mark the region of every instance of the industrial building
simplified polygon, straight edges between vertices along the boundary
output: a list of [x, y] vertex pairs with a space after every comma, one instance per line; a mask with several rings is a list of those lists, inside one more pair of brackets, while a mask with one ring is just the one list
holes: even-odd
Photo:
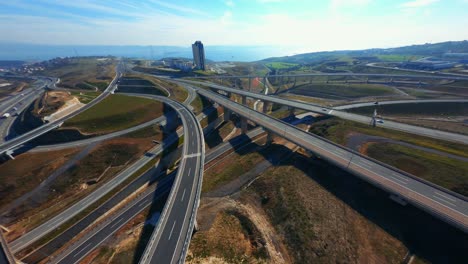
[[193, 44], [192, 45], [193, 57], [195, 68], [201, 70], [205, 71], [205, 58], [204, 47], [201, 41], [197, 41]]

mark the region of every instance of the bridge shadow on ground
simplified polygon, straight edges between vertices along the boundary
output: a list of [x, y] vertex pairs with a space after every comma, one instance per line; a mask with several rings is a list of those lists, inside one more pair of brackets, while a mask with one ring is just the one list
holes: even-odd
[[[411, 205], [401, 206], [389, 198], [390, 193], [386, 192], [359, 178], [317, 157], [309, 157], [298, 152], [294, 152], [282, 145], [274, 144], [267, 147], [258, 143], [253, 142], [245, 135], [241, 135], [228, 141], [234, 146], [234, 151], [242, 156], [254, 151], [260, 154], [274, 167], [293, 166], [300, 170], [312, 180], [364, 217], [403, 243], [409, 250], [413, 254], [432, 263], [464, 263], [468, 257], [468, 235], [456, 228]], [[266, 169], [260, 163], [252, 169], [253, 173], [248, 172], [208, 193], [203, 194], [204, 197], [221, 197], [237, 193], [239, 189], [244, 188]], [[262, 181], [256, 181], [251, 185], [261, 197], [272, 195], [270, 186], [262, 186]], [[263, 204], [268, 201], [259, 201]], [[245, 142], [239, 145], [239, 141]]]
[[[237, 154], [242, 155], [255, 151], [259, 153], [275, 167], [288, 166], [293, 166], [300, 170], [311, 179], [361, 215], [399, 240], [408, 248], [411, 253], [432, 263], [464, 263], [468, 257], [468, 235], [454, 227], [411, 205], [401, 206], [389, 198], [390, 194], [343, 170], [317, 157], [309, 157], [297, 152], [293, 152], [284, 146], [273, 144], [267, 148], [256, 143], [251, 142], [246, 146], [235, 149]], [[261, 181], [256, 181], [251, 185], [261, 197], [272, 195], [271, 187], [262, 185]], [[203, 196], [219, 197], [232, 194], [236, 192], [220, 187], [218, 192], [213, 191]], [[238, 190], [254, 179], [241, 179], [245, 176], [244, 175], [226, 185], [233, 184]], [[269, 201], [259, 201], [263, 204]], [[254, 177], [259, 176], [258, 172]]]

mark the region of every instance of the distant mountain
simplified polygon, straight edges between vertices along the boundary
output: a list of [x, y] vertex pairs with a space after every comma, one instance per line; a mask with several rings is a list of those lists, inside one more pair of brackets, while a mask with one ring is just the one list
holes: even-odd
[[342, 56], [359, 57], [366, 57], [370, 59], [372, 56], [385, 55], [411, 55], [428, 56], [441, 57], [447, 53], [468, 53], [468, 40], [462, 41], [453, 41], [431, 44], [414, 45], [394, 48], [382, 49], [351, 50], [332, 51], [322, 52], [316, 52], [293, 55], [294, 56], [277, 57], [273, 57], [262, 60], [264, 62], [272, 62], [303, 63], [312, 63], [327, 60], [332, 60]]
[[[127, 46], [109, 45], [105, 46], [97, 45], [40, 45], [34, 44], [0, 43], [0, 60], [16, 60], [37, 61], [48, 60], [57, 57], [96, 56], [109, 56], [107, 55], [122, 57], [150, 59], [160, 59], [166, 57], [179, 57], [191, 59], [192, 55], [191, 42], [184, 47], [170, 46]], [[287, 54], [285, 47], [263, 46], [215, 46], [205, 45], [205, 52], [207, 60], [218, 61], [255, 61], [274, 56], [283, 56]]]

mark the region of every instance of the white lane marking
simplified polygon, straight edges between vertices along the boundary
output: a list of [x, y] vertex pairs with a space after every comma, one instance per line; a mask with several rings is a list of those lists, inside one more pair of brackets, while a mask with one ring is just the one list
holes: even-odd
[[183, 194], [181, 200], [182, 202], [184, 199], [184, 197], [186, 192], [186, 188], [184, 188]]
[[456, 200], [443, 194], [439, 192], [435, 191], [435, 194], [445, 198], [451, 201], [456, 202]]
[[176, 222], [175, 220], [171, 229], [170, 234], [168, 238], [168, 240], [170, 240], [173, 232], [174, 227], [175, 227]]
[[393, 176], [407, 182], [410, 180], [408, 178], [402, 177], [400, 175], [393, 173], [392, 172], [392, 176]]
[[439, 200], [443, 202], [451, 205], [455, 207], [456, 207], [456, 204], [454, 204], [448, 201], [443, 198], [433, 195], [434, 198]]
[[87, 245], [75, 254], [73, 257], [76, 257], [77, 256], [87, 248], [92, 245], [90, 244]]
[[391, 178], [401, 183], [406, 185], [408, 182], [404, 181], [401, 180], [395, 177], [391, 176], [390, 175]]
[[190, 166], [188, 173], [188, 176], [189, 174], [190, 176], [191, 168]]
[[139, 207], [143, 207], [141, 206], [145, 205], [145, 202], [141, 202], [138, 206]]
[[117, 222], [112, 225], [111, 228], [113, 228], [123, 220], [123, 218], [120, 218]]
[[201, 156], [201, 153], [192, 153], [194, 154], [185, 155], [184, 158], [191, 158]]

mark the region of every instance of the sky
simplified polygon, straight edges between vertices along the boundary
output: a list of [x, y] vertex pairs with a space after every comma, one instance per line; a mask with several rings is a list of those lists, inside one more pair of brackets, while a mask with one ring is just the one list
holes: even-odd
[[276, 0], [143, 0], [139, 1], [119, 0], [114, 1], [70, 0], [65, 1], [41, 0], [28, 1], [24, 0], [1, 0], [0, 5], [0, 42], [69, 45], [157, 45], [188, 46], [196, 40], [202, 40], [205, 45], [279, 46], [294, 49], [294, 53], [329, 50], [396, 47], [403, 45], [433, 43], [451, 40], [468, 40], [468, 0]]

